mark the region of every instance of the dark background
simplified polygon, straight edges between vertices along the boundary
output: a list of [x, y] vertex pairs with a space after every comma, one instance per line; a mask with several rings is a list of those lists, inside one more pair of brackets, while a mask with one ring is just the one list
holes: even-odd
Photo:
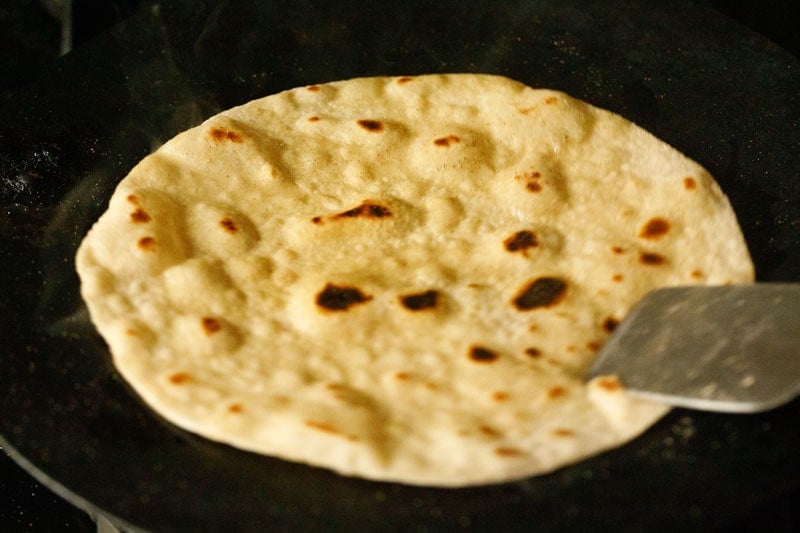
[[[71, 13], [60, 10], [58, 0], [1, 0], [0, 8], [0, 99], [11, 100], [15, 91], [52, 66], [65, 50], [83, 45], [97, 34], [155, 2], [151, 0], [72, 0]], [[96, 527], [92, 519], [37, 482], [0, 451], [0, 531], [93, 531]], [[800, 58], [800, 4], [794, 0], [781, 0], [767, 2], [707, 0], [699, 3], [711, 6], [750, 28], [766, 36]], [[800, 529], [800, 515], [794, 510], [800, 495], [792, 494], [787, 498], [763, 509], [740, 529], [756, 531], [765, 527], [780, 531], [794, 531]], [[66, 25], [71, 34], [65, 43], [63, 31]], [[780, 523], [775, 523], [774, 516], [785, 517]]]

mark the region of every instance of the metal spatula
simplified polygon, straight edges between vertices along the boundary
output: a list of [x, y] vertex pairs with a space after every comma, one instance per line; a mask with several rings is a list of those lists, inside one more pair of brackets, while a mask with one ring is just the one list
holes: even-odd
[[630, 393], [676, 406], [705, 410], [742, 413], [764, 411], [788, 402], [800, 393], [800, 284], [758, 283], [753, 285], [713, 287], [681, 287], [661, 289], [651, 292], [632, 309], [604, 345], [588, 375], [589, 379], [602, 375], [616, 375]]

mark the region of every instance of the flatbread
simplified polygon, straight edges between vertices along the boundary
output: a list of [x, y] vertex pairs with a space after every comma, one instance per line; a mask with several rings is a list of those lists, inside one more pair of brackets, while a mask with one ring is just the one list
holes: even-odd
[[85, 238], [76, 256], [82, 295], [120, 373], [150, 407], [176, 425], [215, 441], [364, 478], [437, 486], [458, 486], [506, 481], [544, 473], [621, 444], [641, 433], [666, 412], [666, 407], [630, 398], [619, 380], [610, 376], [585, 384], [583, 376], [604, 339], [638, 299], [653, 288], [672, 285], [743, 283], [753, 280], [753, 266], [730, 204], [707, 170], [627, 120], [554, 90], [535, 90], [500, 76], [459, 74], [355, 79], [288, 90], [223, 112], [172, 139], [137, 165], [115, 190], [108, 209]]

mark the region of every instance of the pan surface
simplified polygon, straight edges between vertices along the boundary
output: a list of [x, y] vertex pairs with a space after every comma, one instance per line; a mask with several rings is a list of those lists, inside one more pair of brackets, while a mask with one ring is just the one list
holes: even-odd
[[141, 13], [61, 61], [55, 70], [0, 109], [0, 240], [0, 369], [0, 444], [30, 472], [83, 509], [104, 514], [128, 529], [305, 529], [322, 526], [339, 529], [578, 529], [589, 524], [596, 528], [643, 529], [654, 526], [720, 528], [733, 523], [772, 499], [796, 490], [800, 481], [800, 402], [758, 415], [734, 416], [676, 410], [635, 442], [548, 475], [514, 483], [458, 490], [429, 489], [343, 478], [329, 472], [247, 453], [192, 436], [161, 420], [140, 402], [112, 368], [106, 346], [94, 330], [79, 296], [72, 258], [81, 238], [104, 209], [115, 185], [140, 158], [173, 135], [220, 110], [290, 87], [367, 75], [409, 75], [434, 72], [481, 72], [502, 74], [533, 86], [559, 89], [630, 118], [707, 167], [732, 200], [762, 281], [800, 281], [800, 63], [791, 55], [722, 16], [691, 2], [629, 2], [610, 11], [606, 2], [551, 0], [487, 3], [406, 1], [396, 9], [371, 3], [315, 2], [209, 2], [176, 0]]

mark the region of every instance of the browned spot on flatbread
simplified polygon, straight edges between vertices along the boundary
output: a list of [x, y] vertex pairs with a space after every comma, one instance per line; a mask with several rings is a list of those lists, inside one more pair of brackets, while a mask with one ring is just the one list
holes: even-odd
[[670, 229], [670, 224], [666, 219], [659, 217], [655, 217], [646, 222], [646, 223], [640, 230], [639, 237], [649, 239], [658, 239], [666, 235]]
[[398, 84], [405, 84], [409, 82], [413, 81], [414, 77], [404, 76], [397, 79], [397, 81]]
[[505, 392], [501, 391], [494, 391], [491, 396], [494, 401], [501, 402], [505, 401], [509, 398], [509, 394]]
[[695, 178], [688, 176], [683, 179], [683, 184], [685, 189], [688, 190], [695, 190], [697, 187], [697, 182]]
[[542, 186], [539, 182], [533, 181], [531, 181], [526, 184], [526, 188], [529, 192], [536, 193], [540, 192], [542, 190]]
[[308, 117], [307, 121], [310, 122], [317, 122], [321, 120], [322, 119], [318, 116], [315, 115], [313, 116]]
[[333, 426], [329, 424], [322, 422], [310, 420], [306, 420], [305, 423], [306, 426], [323, 432], [334, 434], [341, 435], [341, 432]]
[[235, 143], [239, 143], [243, 142], [243, 136], [241, 133], [228, 129], [220, 127], [213, 127], [208, 132], [211, 139], [217, 142], [226, 141], [230, 141]]
[[533, 193], [539, 193], [542, 189], [542, 185], [539, 181], [539, 178], [541, 178], [541, 173], [537, 171], [532, 171], [516, 175], [515, 178], [517, 180], [524, 181], [525, 183], [526, 190]]
[[361, 119], [357, 120], [357, 124], [367, 131], [375, 133], [381, 132], [384, 128], [383, 123], [377, 120], [369, 119]]
[[552, 435], [556, 437], [567, 438], [574, 437], [575, 435], [574, 431], [564, 428], [556, 428], [552, 431]]
[[591, 341], [587, 343], [586, 347], [588, 350], [592, 352], [596, 352], [600, 350], [601, 346], [602, 346], [600, 342], [595, 341]]
[[623, 388], [621, 383], [617, 377], [610, 376], [600, 378], [597, 382], [597, 385], [604, 390], [608, 392], [615, 392], [620, 390]]
[[524, 455], [524, 452], [516, 448], [510, 447], [498, 447], [494, 449], [495, 454], [499, 456], [508, 458], [517, 457]]
[[526, 311], [537, 308], [554, 306], [564, 299], [567, 291], [567, 283], [560, 278], [550, 277], [541, 277], [530, 282], [521, 289], [511, 302], [519, 311]]
[[609, 317], [605, 318], [602, 324], [602, 328], [609, 333], [613, 332], [619, 325], [619, 321], [613, 317], [609, 316]]
[[134, 194], [130, 194], [126, 196], [126, 200], [130, 203], [136, 205], [138, 205], [139, 200], [138, 197]]
[[528, 253], [527, 254], [528, 249], [538, 246], [538, 240], [534, 232], [530, 230], [521, 230], [506, 238], [503, 243], [506, 250], [513, 253], [518, 252], [527, 257]]
[[439, 293], [435, 290], [428, 290], [424, 292], [400, 296], [400, 303], [406, 308], [413, 311], [418, 311], [435, 308], [437, 305], [439, 297]]
[[149, 236], [141, 237], [137, 242], [137, 247], [144, 251], [153, 251], [156, 246], [156, 242], [154, 238]]
[[357, 436], [347, 434], [342, 432], [335, 427], [329, 424], [322, 422], [311, 420], [306, 420], [305, 425], [310, 428], [326, 433], [337, 436], [343, 437], [349, 440], [354, 441], [358, 440]]
[[611, 249], [611, 251], [615, 254], [619, 255], [624, 253], [625, 252], [624, 248], [623, 248], [619, 246], [613, 246]]
[[183, 372], [178, 372], [169, 376], [169, 381], [173, 384], [178, 385], [182, 385], [192, 381], [192, 377], [189, 373]]
[[639, 262], [644, 265], [653, 266], [657, 266], [666, 263], [666, 258], [659, 254], [651, 252], [641, 252], [639, 255]]
[[499, 358], [499, 354], [494, 351], [479, 345], [474, 346], [470, 347], [469, 354], [469, 358], [473, 361], [481, 363], [490, 363], [495, 361]]
[[221, 219], [219, 223], [223, 230], [228, 233], [233, 234], [237, 232], [237, 227], [234, 221], [227, 217], [222, 219]]
[[201, 327], [206, 335], [211, 335], [221, 330], [222, 326], [218, 320], [212, 317], [203, 317], [201, 320]]
[[238, 414], [243, 412], [244, 410], [242, 405], [238, 403], [234, 403], [234, 404], [229, 405], [227, 409], [230, 413]]
[[331, 393], [333, 397], [339, 400], [346, 401], [352, 401], [353, 398], [349, 391], [347, 387], [336, 383], [330, 383], [325, 386]]
[[323, 309], [330, 311], [344, 311], [355, 305], [367, 302], [371, 300], [372, 296], [365, 294], [357, 288], [353, 287], [335, 285], [329, 282], [316, 296], [316, 304]]
[[460, 138], [454, 135], [448, 135], [448, 136], [437, 138], [433, 142], [436, 146], [443, 147], [448, 147], [452, 145], [460, 142]]
[[130, 218], [132, 222], [137, 223], [145, 223], [150, 222], [151, 218], [142, 208], [138, 208], [130, 214]]
[[[356, 207], [328, 217], [329, 220], [337, 220], [358, 218], [377, 219], [386, 218], [392, 216], [391, 210], [386, 206], [370, 200], [366, 200]], [[323, 223], [323, 218], [319, 216], [312, 217], [312, 223], [319, 224]]]
[[538, 358], [542, 356], [542, 353], [540, 349], [533, 347], [529, 347], [525, 349], [525, 354], [532, 358]]
[[697, 269], [691, 272], [690, 276], [695, 279], [701, 279], [704, 277], [704, 273], [701, 270]]
[[544, 103], [550, 105], [556, 104], [558, 102], [558, 98], [555, 96], [551, 96], [544, 99]]
[[556, 386], [549, 389], [547, 393], [547, 398], [554, 399], [559, 398], [565, 396], [567, 391], [564, 387]]
[[498, 438], [501, 436], [501, 432], [490, 426], [486, 425], [480, 425], [478, 429], [482, 434], [488, 437], [493, 438]]
[[618, 283], [621, 282], [624, 278], [622, 274], [615, 274], [611, 277], [613, 281]]
[[321, 90], [321, 87], [318, 85], [311, 85], [306, 87], [307, 91], [313, 92], [317, 92]]
[[399, 372], [395, 374], [395, 379], [399, 380], [400, 381], [406, 381], [410, 379], [410, 375], [406, 372]]

